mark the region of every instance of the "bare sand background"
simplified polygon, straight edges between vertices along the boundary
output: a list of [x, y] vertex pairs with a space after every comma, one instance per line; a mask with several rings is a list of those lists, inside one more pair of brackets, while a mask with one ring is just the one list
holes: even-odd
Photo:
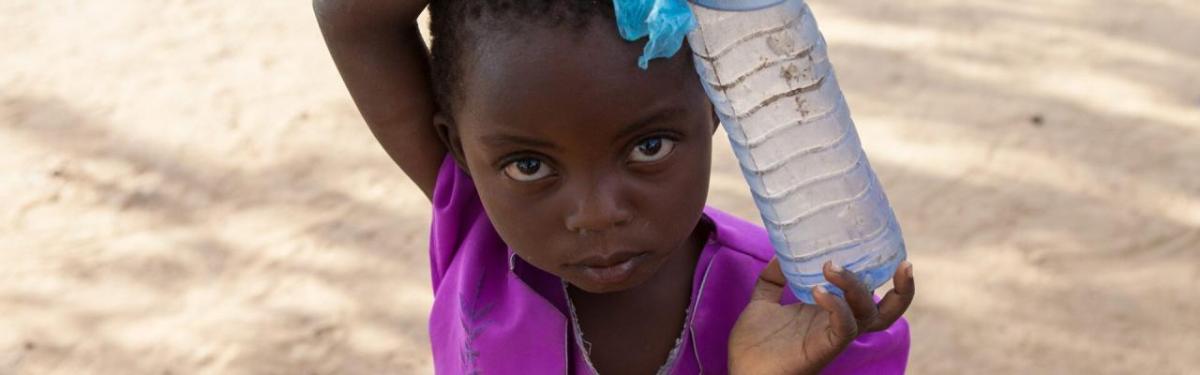
[[[11, 0], [0, 3], [0, 321], [0, 374], [312, 374], [425, 373], [431, 371], [425, 325], [431, 300], [426, 255], [428, 204], [373, 141], [347, 96], [318, 35], [308, 1], [115, 1]], [[1018, 0], [812, 0], [867, 148], [904, 227], [921, 293], [908, 317], [913, 325], [912, 373], [1194, 374], [1200, 367], [1200, 74], [1200, 1]], [[756, 215], [727, 147], [718, 147], [710, 203], [750, 218]]]

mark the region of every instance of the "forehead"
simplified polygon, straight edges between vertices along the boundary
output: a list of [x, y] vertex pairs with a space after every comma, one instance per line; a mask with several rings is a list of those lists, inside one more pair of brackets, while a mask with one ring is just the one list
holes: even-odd
[[473, 127], [521, 127], [536, 122], [551, 121], [559, 125], [574, 124], [593, 126], [598, 124], [627, 122], [651, 109], [677, 108], [685, 110], [706, 111], [706, 106], [686, 48], [671, 59], [652, 61], [648, 70], [638, 68], [636, 62], [642, 51], [643, 42], [632, 43], [621, 40], [613, 21], [597, 17], [585, 26], [538, 27], [533, 25], [499, 35], [482, 36], [472, 62], [464, 64], [462, 101], [458, 117], [465, 133]]

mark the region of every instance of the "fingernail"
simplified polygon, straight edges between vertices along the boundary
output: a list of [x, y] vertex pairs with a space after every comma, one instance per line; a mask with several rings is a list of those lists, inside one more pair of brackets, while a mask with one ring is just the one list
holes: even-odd
[[905, 264], [906, 269], [905, 271], [908, 277], [911, 278], [913, 277], [913, 267], [911, 263], [906, 261]]
[[815, 289], [816, 293], [823, 294], [828, 294], [828, 291], [822, 286], [817, 286]]
[[837, 272], [839, 273], [843, 271], [843, 267], [831, 262], [831, 269], [833, 272]]

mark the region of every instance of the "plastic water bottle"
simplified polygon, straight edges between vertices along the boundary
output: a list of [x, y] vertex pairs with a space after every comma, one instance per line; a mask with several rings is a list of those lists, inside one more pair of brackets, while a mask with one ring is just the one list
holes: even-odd
[[821, 284], [839, 296], [842, 292], [825, 281], [821, 266], [829, 260], [852, 271], [873, 291], [889, 279], [906, 254], [899, 225], [874, 172], [869, 165], [827, 55], [826, 44], [806, 3], [802, 0], [690, 0], [698, 25], [688, 36], [698, 73], [727, 133], [791, 289], [800, 300], [813, 304], [812, 289]]

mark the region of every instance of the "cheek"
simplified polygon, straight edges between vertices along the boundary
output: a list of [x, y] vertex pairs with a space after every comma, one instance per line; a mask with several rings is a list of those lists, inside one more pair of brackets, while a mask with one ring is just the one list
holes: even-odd
[[476, 178], [476, 187], [488, 217], [501, 238], [528, 262], [535, 265], [556, 260], [558, 255], [552, 253], [545, 245], [558, 235], [558, 226], [554, 226], [553, 213], [547, 212], [548, 208], [537, 200], [504, 187], [505, 181], [498, 180], [504, 176]]
[[672, 164], [670, 169], [645, 184], [642, 205], [645, 211], [640, 213], [654, 225], [659, 227], [664, 231], [669, 231], [673, 240], [677, 240], [680, 236], [686, 237], [694, 228], [702, 213], [707, 197], [710, 172], [710, 159], [708, 153], [709, 143], [702, 143], [688, 148], [676, 156], [682, 158], [677, 162]]

